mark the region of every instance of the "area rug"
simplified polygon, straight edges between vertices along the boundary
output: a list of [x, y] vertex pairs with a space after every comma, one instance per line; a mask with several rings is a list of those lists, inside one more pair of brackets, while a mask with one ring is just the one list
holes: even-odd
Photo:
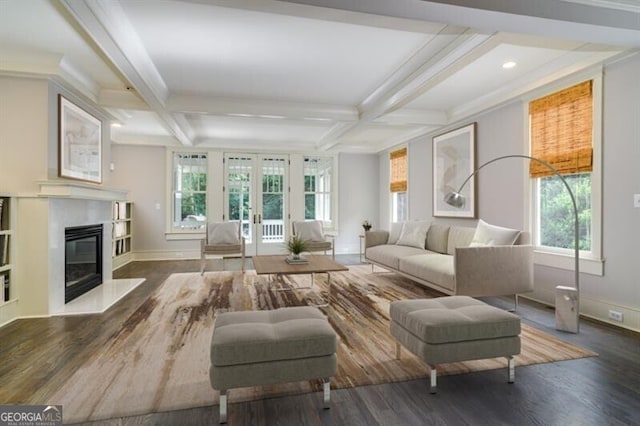
[[[215, 317], [220, 312], [244, 310], [262, 310], [321, 303], [330, 296], [330, 306], [322, 309], [339, 337], [338, 372], [331, 382], [332, 389], [408, 380], [428, 377], [428, 366], [404, 350], [401, 360], [395, 359], [395, 344], [389, 332], [389, 303], [395, 300], [442, 296], [393, 273], [371, 273], [370, 266], [351, 266], [348, 272], [332, 274], [332, 290], [329, 296], [326, 274], [316, 274], [311, 290], [291, 289], [311, 284], [311, 276], [297, 276], [274, 283], [252, 271], [238, 272], [183, 273], [171, 275], [123, 324], [101, 351], [79, 368], [67, 382], [48, 400], [64, 405], [65, 422], [79, 422], [218, 404], [218, 393], [212, 390], [209, 381], [209, 348]], [[572, 359], [596, 355], [527, 325], [522, 325], [522, 353], [516, 357], [516, 366]], [[321, 382], [311, 381], [280, 385], [232, 390], [229, 394], [229, 403], [246, 400], [321, 390]], [[502, 358], [441, 365], [439, 375], [453, 374], [506, 367], [506, 360]]]

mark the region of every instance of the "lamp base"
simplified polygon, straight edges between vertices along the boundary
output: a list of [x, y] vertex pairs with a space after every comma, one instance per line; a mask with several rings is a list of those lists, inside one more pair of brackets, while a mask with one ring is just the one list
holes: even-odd
[[579, 329], [578, 295], [577, 288], [562, 286], [556, 286], [555, 311], [555, 318], [556, 330], [574, 333], [578, 333]]

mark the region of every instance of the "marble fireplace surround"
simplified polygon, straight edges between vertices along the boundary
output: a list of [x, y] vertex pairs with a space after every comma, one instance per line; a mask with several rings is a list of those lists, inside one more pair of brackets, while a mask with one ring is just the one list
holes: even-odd
[[[40, 190], [35, 201], [40, 205], [37, 209], [42, 217], [37, 222], [47, 223], [47, 246], [45, 251], [48, 258], [46, 280], [38, 285], [37, 296], [32, 296], [20, 294], [20, 299], [26, 303], [24, 307], [28, 312], [28, 316], [41, 316], [92, 313], [101, 313], [145, 280], [113, 280], [111, 251], [112, 239], [112, 201], [125, 199], [128, 192], [86, 184], [51, 181], [39, 182]], [[103, 224], [102, 255], [103, 283], [90, 291], [65, 304], [65, 227], [94, 225]], [[34, 240], [29, 245], [37, 244]], [[40, 278], [46, 278], [43, 273]]]

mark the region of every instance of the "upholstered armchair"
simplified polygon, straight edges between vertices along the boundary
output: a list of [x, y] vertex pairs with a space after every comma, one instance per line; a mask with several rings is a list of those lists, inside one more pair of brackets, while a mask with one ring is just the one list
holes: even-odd
[[241, 233], [241, 226], [239, 222], [208, 222], [206, 225], [206, 231], [205, 238], [201, 240], [201, 275], [203, 275], [206, 267], [206, 255], [217, 255], [240, 254], [242, 259], [242, 271], [245, 272], [245, 240]]
[[308, 252], [315, 252], [322, 251], [326, 254], [327, 250], [331, 250], [333, 259], [335, 259], [335, 250], [334, 237], [330, 235], [325, 235], [323, 231], [322, 221], [318, 220], [311, 221], [292, 221], [292, 227], [293, 235], [300, 237], [305, 243], [307, 253]]

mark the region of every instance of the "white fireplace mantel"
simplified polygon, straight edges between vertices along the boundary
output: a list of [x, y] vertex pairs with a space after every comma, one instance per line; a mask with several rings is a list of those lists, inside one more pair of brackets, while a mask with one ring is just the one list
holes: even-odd
[[75, 182], [49, 180], [47, 181], [39, 181], [40, 188], [39, 197], [69, 198], [76, 199], [100, 200], [109, 201], [124, 200], [127, 196], [128, 191], [119, 189], [108, 188], [94, 185]]

